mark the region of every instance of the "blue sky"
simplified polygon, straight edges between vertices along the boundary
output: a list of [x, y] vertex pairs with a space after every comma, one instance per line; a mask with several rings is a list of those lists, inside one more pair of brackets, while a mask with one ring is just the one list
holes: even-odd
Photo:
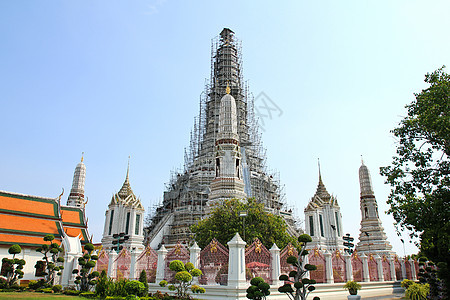
[[[231, 28], [243, 43], [244, 75], [254, 95], [264, 92], [284, 113], [265, 119], [263, 139], [267, 152], [269, 167], [280, 172], [289, 205], [296, 208], [298, 216], [303, 220], [303, 209], [314, 193], [318, 182], [317, 157], [321, 160], [323, 180], [329, 192], [337, 196], [344, 219], [344, 230], [357, 238], [360, 224], [358, 170], [362, 154], [371, 174], [381, 213], [387, 210], [386, 200], [390, 190], [378, 172], [379, 167], [389, 164], [397, 143], [390, 132], [406, 113], [404, 106], [413, 100], [413, 93], [425, 88], [424, 75], [450, 62], [450, 41], [448, 37], [450, 4], [446, 1], [294, 1], [281, 3], [276, 1], [148, 1], [0, 1], [0, 91], [2, 142], [0, 150], [0, 190], [55, 198], [65, 188], [64, 201], [70, 189], [74, 169], [84, 150], [87, 169], [86, 194], [89, 198], [87, 212], [90, 232], [98, 242], [103, 231], [104, 213], [113, 193], [119, 190], [125, 178], [128, 156], [131, 156], [130, 180], [135, 194], [140, 196], [143, 204], [147, 208], [159, 202], [171, 171], [183, 164], [184, 149], [189, 143], [189, 133], [199, 109], [198, 100], [210, 71], [211, 39], [225, 27]], [[396, 252], [403, 255], [403, 248], [394, 230], [392, 217], [381, 214], [383, 224]], [[406, 253], [415, 253], [417, 248], [406, 242]]]

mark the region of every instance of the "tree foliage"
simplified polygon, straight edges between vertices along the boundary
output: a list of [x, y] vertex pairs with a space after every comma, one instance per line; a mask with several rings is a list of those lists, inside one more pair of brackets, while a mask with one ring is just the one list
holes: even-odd
[[[276, 216], [265, 211], [263, 203], [258, 203], [253, 197], [247, 200], [229, 199], [217, 204], [211, 208], [211, 213], [209, 217], [198, 222], [198, 224], [191, 226], [191, 230], [195, 235], [195, 240], [201, 248], [205, 247], [215, 238], [224, 245], [233, 238], [237, 231], [241, 237], [249, 244], [257, 237], [268, 249], [275, 243], [278, 247], [283, 248], [290, 242], [297, 246], [297, 240], [286, 232], [287, 226], [281, 216]], [[247, 211], [247, 217], [239, 217], [240, 211]], [[244, 223], [245, 221], [245, 234], [243, 233]]]
[[407, 106], [407, 115], [393, 131], [394, 136], [398, 139], [398, 143], [396, 153], [390, 166], [380, 168], [381, 175], [386, 176], [386, 183], [390, 184], [392, 188], [388, 201], [390, 208], [387, 212], [393, 215], [398, 230], [409, 229], [411, 236], [420, 236], [420, 247], [421, 253], [436, 262], [443, 262], [449, 265], [450, 260], [450, 163], [448, 159], [450, 152], [450, 75], [444, 72], [444, 66], [432, 73], [426, 74], [425, 81], [430, 86], [416, 94], [413, 102]]
[[44, 270], [41, 274], [44, 278], [44, 282], [47, 284], [54, 285], [55, 276], [61, 276], [64, 268], [61, 264], [64, 262], [64, 258], [59, 255], [64, 251], [58, 244], [53, 242], [55, 238], [53, 235], [49, 234], [43, 238], [44, 241], [49, 243], [45, 243], [36, 249], [36, 252], [41, 252], [44, 256], [42, 260], [36, 262], [35, 267], [38, 270]]
[[[318, 268], [314, 265], [310, 264], [304, 264], [304, 257], [309, 254], [306, 248], [307, 243], [311, 242], [312, 238], [307, 234], [303, 234], [298, 237], [298, 241], [300, 245], [298, 252], [299, 253], [298, 257], [292, 256], [287, 257], [287, 263], [291, 264], [296, 270], [291, 271], [288, 275], [284, 274], [279, 277], [279, 280], [286, 282], [284, 285], [278, 288], [278, 291], [282, 293], [286, 293], [290, 299], [297, 300], [306, 300], [309, 294], [310, 293], [315, 290], [314, 283], [315, 285], [316, 281], [308, 278], [304, 278], [308, 272], [314, 271]], [[320, 300], [320, 298], [316, 297], [314, 299]]]
[[24, 273], [23, 270], [23, 266], [27, 263], [22, 259], [15, 258], [15, 255], [21, 253], [21, 248], [18, 244], [14, 244], [8, 249], [8, 253], [13, 255], [13, 259], [3, 258], [2, 263], [4, 264], [4, 268], [2, 268], [2, 273], [1, 275], [6, 277], [6, 286], [10, 287], [15, 284], [17, 280], [23, 278]]
[[[190, 290], [194, 293], [205, 293], [205, 289], [200, 287], [197, 285], [191, 285], [194, 277], [199, 277], [202, 275], [202, 271], [196, 268], [195, 269], [193, 264], [189, 262], [185, 264], [179, 260], [174, 260], [169, 263], [169, 269], [176, 272], [175, 276], [175, 280], [174, 284], [170, 284], [168, 287], [170, 291], [176, 291], [177, 299], [190, 299], [189, 290]], [[167, 285], [168, 281], [163, 280], [158, 284], [163, 287]]]
[[140, 273], [139, 280], [141, 282], [144, 284], [145, 290], [142, 296], [148, 294], [149, 285], [148, 284], [147, 274], [144, 268]]
[[79, 287], [81, 291], [89, 291], [97, 282], [98, 278], [100, 275], [98, 271], [91, 272], [94, 267], [95, 267], [98, 256], [96, 255], [91, 255], [94, 250], [94, 246], [89, 243], [84, 246], [84, 255], [78, 259], [78, 262], [81, 267], [81, 270], [75, 269], [71, 272], [74, 274], [77, 274], [75, 282]]
[[246, 296], [248, 299], [261, 300], [265, 300], [266, 296], [270, 295], [270, 285], [264, 281], [264, 279], [260, 277], [255, 277], [250, 280], [250, 287], [245, 291], [247, 292]]

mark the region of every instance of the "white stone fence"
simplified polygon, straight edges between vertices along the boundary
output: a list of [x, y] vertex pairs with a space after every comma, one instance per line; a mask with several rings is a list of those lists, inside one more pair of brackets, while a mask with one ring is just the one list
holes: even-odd
[[[203, 285], [226, 285], [230, 287], [240, 288], [247, 287], [250, 278], [258, 276], [263, 277], [270, 285], [279, 286], [283, 284], [279, 280], [280, 274], [288, 274], [292, 267], [286, 263], [286, 257], [291, 256], [298, 256], [297, 251], [291, 244], [281, 250], [275, 245], [269, 250], [257, 240], [246, 248], [246, 244], [237, 233], [232, 240], [228, 242], [228, 249], [215, 240], [202, 250], [195, 243], [189, 249], [180, 244], [168, 250], [163, 246], [157, 251], [149, 248], [140, 253], [130, 252], [125, 249], [120, 252], [100, 253], [97, 268], [98, 272], [105, 268], [109, 277], [117, 279], [123, 278], [132, 279], [137, 279], [141, 270], [145, 269], [150, 282], [158, 283], [164, 279], [170, 281], [175, 274], [167, 268], [171, 260], [178, 259], [185, 263], [189, 261], [193, 263], [195, 267], [202, 270], [203, 276], [198, 279], [199, 283]], [[354, 253], [351, 255], [336, 251], [332, 253], [316, 249], [311, 249], [303, 262], [316, 265], [318, 270], [309, 272], [308, 277], [315, 280], [319, 283], [328, 284], [344, 282], [351, 280], [362, 282], [386, 282], [399, 281], [407, 278], [413, 280], [417, 280], [418, 265], [417, 261], [409, 260], [403, 260], [395, 256], [384, 256]]]

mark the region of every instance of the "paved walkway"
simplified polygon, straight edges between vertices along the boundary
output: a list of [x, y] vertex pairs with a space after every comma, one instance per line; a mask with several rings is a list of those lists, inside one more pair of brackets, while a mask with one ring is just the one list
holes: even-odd
[[376, 300], [380, 299], [385, 300], [397, 300], [402, 298], [403, 296], [404, 298], [404, 294], [403, 292], [401, 293], [394, 293], [390, 295], [374, 297], [363, 297], [360, 299], [367, 300]]

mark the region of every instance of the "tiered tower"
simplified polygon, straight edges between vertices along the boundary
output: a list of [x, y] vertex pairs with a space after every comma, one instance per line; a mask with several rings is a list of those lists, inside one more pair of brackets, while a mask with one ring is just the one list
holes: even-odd
[[80, 163], [78, 163], [75, 169], [74, 173], [72, 186], [67, 202], [67, 206], [79, 207], [84, 209], [86, 203], [84, 193], [86, 173], [86, 167], [83, 162], [84, 158], [84, 154], [83, 153]]
[[340, 250], [344, 249], [343, 242], [342, 216], [340, 212], [340, 208], [335, 197], [329, 194], [323, 183], [319, 166], [319, 181], [315, 195], [311, 199], [304, 211], [305, 213], [305, 230], [312, 238], [312, 242], [308, 244], [308, 249], [315, 248], [331, 251]]
[[389, 255], [393, 253], [392, 248], [389, 242], [382, 226], [382, 223], [379, 217], [377, 203], [372, 186], [370, 174], [368, 169], [362, 160], [362, 164], [359, 169], [360, 195], [361, 225], [359, 240], [358, 244], [356, 246], [356, 250], [361, 253], [376, 253], [381, 255], [385, 254]]
[[144, 250], [143, 242], [144, 240], [143, 225], [144, 209], [139, 198], [133, 193], [129, 180], [129, 164], [128, 166], [126, 177], [122, 187], [119, 192], [113, 195], [111, 201], [105, 214], [105, 222], [102, 243], [103, 249], [109, 250], [114, 246], [113, 241], [118, 238], [113, 237], [122, 233], [130, 237], [121, 245], [131, 250]]
[[[215, 184], [211, 185], [212, 181], [216, 178], [216, 159], [221, 157], [216, 156], [216, 142], [219, 138], [220, 110], [222, 99], [226, 94], [226, 101], [234, 100], [236, 111], [236, 122], [233, 128], [237, 134], [239, 145], [233, 151], [233, 156], [239, 163], [237, 170], [243, 170], [239, 175], [245, 186], [245, 194], [249, 197], [254, 197], [265, 205], [266, 209], [274, 213], [283, 215], [290, 225], [290, 233], [296, 233], [292, 216], [284, 207], [283, 192], [277, 179], [267, 171], [265, 164], [264, 148], [262, 146], [253, 107], [253, 100], [243, 83], [241, 68], [240, 42], [236, 39], [232, 30], [224, 28], [218, 38], [213, 39], [212, 44], [211, 78], [200, 98], [200, 110], [199, 117], [195, 119], [190, 145], [186, 150], [184, 169], [176, 172], [172, 175], [164, 193], [162, 204], [155, 208], [150, 214], [146, 228], [147, 240], [151, 247], [157, 248], [163, 241], [166, 245], [172, 245], [178, 242], [187, 242], [192, 238], [189, 227], [205, 216], [208, 199], [216, 195], [210, 193]], [[230, 94], [227, 94], [227, 85]]]

